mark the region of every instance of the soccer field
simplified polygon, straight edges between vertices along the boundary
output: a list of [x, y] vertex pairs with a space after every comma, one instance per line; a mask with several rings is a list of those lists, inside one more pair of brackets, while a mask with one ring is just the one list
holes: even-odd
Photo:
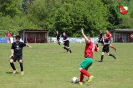
[[101, 48], [102, 48], [99, 43], [100, 48], [100, 52], [95, 52], [94, 57], [94, 62], [88, 71], [94, 76], [94, 78], [90, 84], [86, 83], [87, 77], [85, 77], [84, 82], [85, 82], [82, 87], [78, 84], [71, 83], [71, 79], [75, 76], [79, 78], [80, 73], [78, 69], [80, 63], [83, 59], [84, 51], [84, 45], [86, 44], [70, 44], [70, 48], [72, 49], [72, 53], [66, 53], [66, 52], [62, 47], [57, 44], [51, 44], [48, 43], [44, 44], [29, 44], [33, 47], [31, 49], [27, 47], [24, 47], [23, 51], [24, 71], [25, 72], [23, 76], [21, 75], [20, 74], [20, 70], [19, 63], [15, 61], [15, 65], [17, 69], [18, 73], [19, 74], [12, 74], [12, 70], [9, 63], [10, 50], [11, 44], [0, 44], [0, 88], [132, 88], [133, 86], [133, 43], [113, 43], [114, 47], [115, 45], [117, 49], [116, 53], [113, 49], [110, 48], [110, 53], [114, 54], [117, 58], [116, 60], [111, 57], [110, 57], [105, 54], [104, 58], [104, 62], [98, 62], [99, 59], [100, 61], [101, 53]]

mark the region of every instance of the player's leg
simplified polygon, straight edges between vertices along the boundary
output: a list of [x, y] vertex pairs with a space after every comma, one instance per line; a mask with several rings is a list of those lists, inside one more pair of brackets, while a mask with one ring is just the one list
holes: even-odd
[[[85, 67], [86, 70], [86, 72], [91, 65], [92, 65], [93, 61], [94, 60], [88, 62], [90, 62], [90, 63], [86, 69]], [[92, 76], [90, 76], [88, 80], [88, 82], [91, 82], [94, 77]]]
[[21, 75], [25, 74], [24, 73], [23, 68], [23, 64], [22, 57], [20, 57], [19, 60], [20, 67], [21, 71]]
[[66, 46], [67, 49], [71, 54], [72, 52], [69, 46], [69, 41], [67, 41]]
[[85, 74], [89, 79], [91, 76], [92, 75], [88, 72], [87, 71], [87, 70], [91, 65], [93, 62], [94, 61], [90, 58], [85, 58], [80, 64], [79, 72], [80, 71], [81, 72], [80, 76], [80, 80], [79, 84], [82, 84], [84, 77]]
[[112, 45], [112, 41], [110, 41], [110, 47], [116, 51], [116, 48]]
[[79, 84], [82, 85], [83, 80], [85, 76], [84, 73], [81, 72], [80, 75], [80, 79]]
[[60, 46], [60, 38], [57, 38], [57, 41]]
[[107, 50], [104, 48], [102, 48], [101, 60], [100, 58], [99, 62], [103, 62], [104, 56], [104, 52]]
[[100, 58], [99, 62], [103, 62], [104, 56], [104, 52], [102, 52], [101, 59]]
[[64, 42], [63, 47], [64, 49], [68, 51], [68, 49], [66, 47], [66, 42]]
[[115, 59], [117, 58], [112, 54], [109, 53], [109, 47], [108, 47], [106, 52], [108, 56], [110, 56], [114, 58]]
[[14, 62], [14, 57], [11, 57], [10, 62], [10, 66], [11, 66], [13, 70], [13, 74], [15, 74], [17, 71], [13, 62]]
[[115, 55], [111, 54], [108, 52], [107, 55], [113, 57], [115, 59], [116, 59]]

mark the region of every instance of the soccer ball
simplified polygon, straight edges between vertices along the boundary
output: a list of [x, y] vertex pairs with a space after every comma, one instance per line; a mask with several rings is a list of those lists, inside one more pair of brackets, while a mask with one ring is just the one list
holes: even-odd
[[72, 83], [78, 83], [78, 78], [77, 77], [73, 77], [72, 79]]

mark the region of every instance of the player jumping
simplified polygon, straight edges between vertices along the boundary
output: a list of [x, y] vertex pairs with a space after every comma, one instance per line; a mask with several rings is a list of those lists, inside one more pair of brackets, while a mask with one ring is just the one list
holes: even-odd
[[79, 84], [82, 85], [84, 84], [82, 83], [85, 75], [86, 76], [89, 78], [88, 82], [91, 82], [94, 77], [89, 73], [87, 72], [88, 68], [92, 65], [93, 61], [93, 53], [94, 51], [98, 51], [98, 47], [91, 41], [90, 37], [87, 37], [84, 33], [83, 29], [81, 29], [82, 34], [85, 39], [86, 44], [84, 54], [84, 59], [80, 64], [79, 70], [80, 72], [80, 79]]
[[25, 74], [24, 73], [23, 70], [23, 66], [22, 55], [22, 51], [23, 47], [27, 45], [27, 46], [31, 48], [31, 46], [22, 42], [20, 42], [20, 37], [18, 34], [16, 37], [16, 42], [13, 42], [11, 48], [11, 52], [10, 59], [11, 57], [10, 62], [10, 64], [13, 70], [13, 74], [15, 74], [17, 71], [13, 62], [16, 62], [17, 59], [20, 64], [21, 71], [21, 75]]
[[106, 34], [102, 35], [104, 36], [103, 41], [103, 46], [102, 51], [101, 60], [98, 62], [103, 62], [104, 54], [106, 52], [108, 56], [112, 56], [115, 60], [117, 58], [113, 55], [109, 53], [109, 49], [110, 41], [106, 38]]

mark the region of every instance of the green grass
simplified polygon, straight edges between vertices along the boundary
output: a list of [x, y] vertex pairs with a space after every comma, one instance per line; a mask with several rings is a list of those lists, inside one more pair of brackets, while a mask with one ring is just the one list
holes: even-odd
[[[79, 65], [82, 60], [83, 60], [84, 50], [84, 45], [86, 44], [70, 44], [70, 46], [73, 52], [72, 54], [68, 53], [66, 53], [66, 51], [62, 49], [62, 47], [56, 44], [31, 44], [32, 48], [31, 49], [26, 47], [23, 50], [24, 71], [25, 72], [24, 76], [20, 75], [20, 71], [19, 63], [15, 61], [15, 65], [19, 73], [19, 74], [11, 74], [12, 70], [9, 63], [10, 50], [11, 44], [0, 44], [0, 88], [81, 88], [81, 86], [80, 85], [71, 83], [71, 78], [75, 76], [79, 78], [80, 71], [79, 73], [78, 69]], [[82, 88], [132, 88], [133, 86], [133, 44], [131, 43], [114, 43], [114, 44], [117, 48], [117, 52], [116, 52], [112, 49], [110, 49], [110, 52], [115, 55], [116, 55], [117, 59], [115, 61], [113, 58], [106, 55], [104, 57], [104, 62], [100, 63], [97, 61], [100, 59], [101, 55], [101, 45], [100, 47], [100, 51], [95, 53], [94, 56], [94, 62], [93, 64], [88, 71], [94, 76], [94, 80], [89, 84], [85, 83], [86, 84], [83, 84]], [[88, 77], [85, 77], [84, 81], [86, 81]]]

